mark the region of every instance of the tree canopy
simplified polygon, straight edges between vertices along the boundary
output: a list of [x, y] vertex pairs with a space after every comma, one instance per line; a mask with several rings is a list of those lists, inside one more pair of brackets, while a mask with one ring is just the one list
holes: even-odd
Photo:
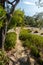
[[10, 29], [11, 28], [15, 26], [19, 26], [23, 25], [24, 17], [24, 12], [19, 9], [18, 9], [14, 11], [11, 21], [9, 25]]

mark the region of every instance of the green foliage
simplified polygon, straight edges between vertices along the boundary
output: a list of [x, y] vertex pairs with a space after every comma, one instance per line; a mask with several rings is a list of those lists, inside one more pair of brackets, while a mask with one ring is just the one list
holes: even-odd
[[40, 58], [39, 52], [36, 46], [31, 46], [31, 54], [38, 58], [39, 56]]
[[0, 6], [0, 16], [1, 18], [4, 14], [5, 17], [6, 13], [2, 6]]
[[39, 59], [38, 62], [40, 65], [43, 65], [43, 59]]
[[35, 19], [33, 17], [25, 16], [24, 19], [24, 23], [27, 25], [31, 26], [35, 26]]
[[3, 25], [3, 21], [0, 21], [0, 29]]
[[7, 53], [1, 50], [0, 53], [0, 65], [5, 65], [10, 62], [9, 61], [9, 60], [6, 54]]
[[1, 62], [0, 60], [0, 65], [5, 65], [2, 60]]
[[32, 30], [21, 29], [21, 30], [19, 38], [24, 41], [24, 40], [28, 39], [28, 35], [31, 31]]
[[27, 39], [30, 40], [28, 41], [32, 43], [32, 44], [37, 46], [38, 47], [42, 48], [43, 46], [43, 37], [38, 35], [34, 35], [30, 33], [28, 33], [25, 31], [26, 32], [22, 31], [21, 30], [20, 37], [19, 38], [24, 41]]
[[42, 51], [43, 49], [43, 37], [41, 36], [32, 34], [27, 32], [27, 31], [24, 30], [20, 32], [20, 37], [19, 35], [20, 40], [24, 41], [23, 42], [23, 46], [26, 47], [30, 48], [31, 49], [33, 53], [32, 54], [37, 57], [39, 57], [39, 51], [38, 53], [39, 49], [42, 53], [41, 49]]
[[16, 43], [16, 33], [12, 32], [8, 33], [6, 36], [5, 47], [6, 50], [10, 50], [10, 49], [14, 48], [14, 47]]
[[32, 41], [32, 44], [37, 46], [39, 48], [43, 48], [43, 37], [37, 35], [29, 34], [28, 35], [28, 39], [31, 43]]
[[31, 48], [32, 43], [27, 39], [23, 42], [23, 46], [26, 47]]
[[19, 9], [14, 11], [12, 19], [10, 25], [9, 23], [9, 28], [11, 28], [15, 26], [16, 24], [16, 26], [20, 26], [23, 25], [24, 17], [24, 12]]
[[43, 19], [40, 19], [36, 20], [36, 24], [35, 22], [36, 27], [42, 28], [43, 26]]
[[24, 19], [24, 21], [25, 25], [29, 25], [29, 26], [42, 28], [43, 26], [43, 18], [38, 18], [38, 15], [36, 18], [34, 17], [25, 16]]
[[[3, 16], [5, 17], [6, 15], [6, 13], [2, 6], [0, 6], [0, 18]], [[3, 24], [4, 18], [2, 19], [0, 19], [0, 28], [4, 25]]]

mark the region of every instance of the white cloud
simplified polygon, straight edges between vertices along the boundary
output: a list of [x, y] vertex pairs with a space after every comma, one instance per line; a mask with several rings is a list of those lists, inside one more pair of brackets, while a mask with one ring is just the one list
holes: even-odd
[[35, 5], [35, 3], [29, 2], [25, 2], [27, 1], [23, 2], [24, 4], [31, 5]]

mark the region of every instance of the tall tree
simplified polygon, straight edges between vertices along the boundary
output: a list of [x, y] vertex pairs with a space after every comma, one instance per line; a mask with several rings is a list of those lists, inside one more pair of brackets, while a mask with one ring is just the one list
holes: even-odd
[[24, 17], [24, 12], [19, 9], [18, 9], [14, 11], [13, 16], [11, 22], [11, 24], [10, 26], [13, 27], [11, 25], [13, 25], [14, 27], [14, 25], [18, 26], [22, 26], [23, 25]]
[[39, 1], [35, 2], [38, 7], [43, 7], [43, 2], [40, 2], [43, 0], [37, 0]]
[[[11, 4], [11, 8], [10, 12], [6, 14], [7, 18], [5, 19], [4, 20], [4, 24], [2, 28], [1, 26], [1, 33], [2, 41], [1, 42], [2, 46], [2, 50], [4, 50], [5, 37], [6, 37], [7, 29], [8, 24], [11, 19], [11, 15], [12, 15], [14, 10], [16, 6], [19, 2], [21, 0], [15, 0], [11, 2], [8, 0], [0, 0], [0, 4], [5, 10], [5, 2], [8, 2], [6, 3]], [[5, 18], [3, 17], [4, 16], [0, 17], [0, 19], [1, 19]]]

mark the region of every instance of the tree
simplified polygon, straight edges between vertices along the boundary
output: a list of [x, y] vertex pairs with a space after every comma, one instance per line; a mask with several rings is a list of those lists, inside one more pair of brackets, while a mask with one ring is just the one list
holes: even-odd
[[2, 9], [4, 8], [0, 6], [0, 29], [2, 27], [3, 21], [2, 17], [4, 16], [5, 18], [6, 13], [4, 9]]
[[24, 19], [24, 12], [19, 9], [15, 10], [12, 17], [11, 22], [9, 25], [10, 28], [14, 27], [16, 24], [16, 26], [20, 26], [23, 25]]
[[43, 7], [43, 2], [40, 2], [43, 0], [37, 0], [39, 1], [35, 2], [38, 7]]
[[[5, 16], [2, 16], [0, 17], [0, 21], [1, 19], [4, 19], [3, 23], [4, 22], [4, 25], [1, 27], [1, 38], [2, 38], [1, 44], [2, 44], [2, 50], [4, 50], [4, 43], [5, 43], [6, 32], [7, 33], [7, 27], [9, 22], [10, 22], [12, 13], [13, 14], [13, 12], [16, 6], [19, 3], [20, 0], [15, 0], [11, 2], [9, 0], [0, 0], [0, 4], [3, 7], [3, 9], [5, 9], [5, 2], [7, 2], [8, 3], [11, 4], [11, 9], [9, 13], [6, 12], [6, 19]], [[13, 3], [15, 3], [14, 5]], [[5, 18], [5, 19], [4, 18]]]
[[25, 16], [24, 20], [26, 25], [33, 26], [34, 26], [35, 22], [34, 18], [33, 17]]

